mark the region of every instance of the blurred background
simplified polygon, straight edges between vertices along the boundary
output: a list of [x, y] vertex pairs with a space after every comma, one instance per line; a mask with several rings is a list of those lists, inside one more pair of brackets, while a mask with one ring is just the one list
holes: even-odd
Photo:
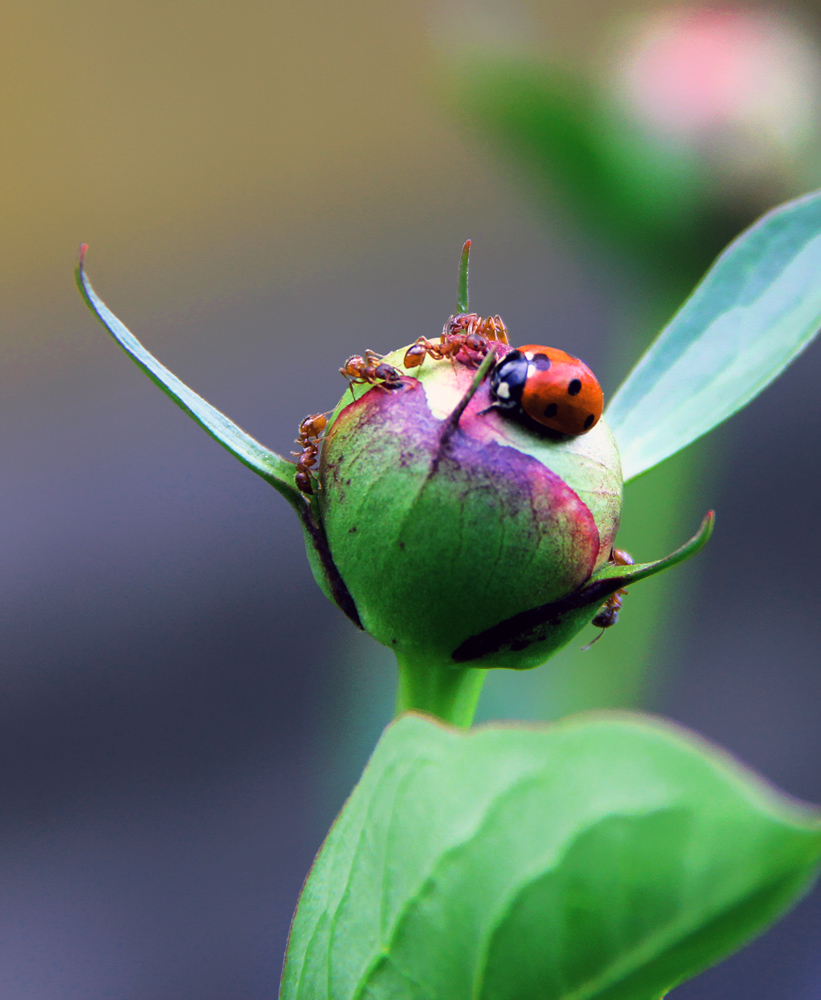
[[[123, 355], [83, 306], [70, 277], [79, 242], [89, 242], [88, 272], [100, 295], [167, 366], [267, 445], [288, 452], [301, 417], [333, 406], [345, 385], [336, 370], [348, 355], [436, 335], [455, 304], [456, 263], [463, 239], [472, 237], [471, 307], [503, 316], [517, 341], [542, 340], [581, 354], [611, 393], [723, 244], [768, 207], [821, 183], [821, 3], [711, 9], [630, 0], [310, 3], [192, 0], [116, 4], [7, 0], [0, 43], [2, 356], [0, 518], [0, 748], [0, 1000], [258, 1000], [274, 995], [292, 909], [311, 860], [393, 709], [392, 656], [352, 628], [312, 583], [295, 519], [279, 497], [186, 419]], [[641, 560], [661, 556], [692, 534], [707, 507], [717, 508], [717, 532], [698, 559], [629, 593], [619, 625], [586, 654], [573, 648], [539, 671], [490, 677], [480, 717], [546, 719], [585, 707], [638, 706], [666, 714], [716, 740], [793, 795], [821, 802], [818, 579], [821, 424], [821, 347], [815, 345], [753, 405], [705, 441], [628, 487], [622, 544]], [[675, 991], [676, 998], [821, 1000], [821, 895], [817, 893], [774, 930], [732, 960]]]

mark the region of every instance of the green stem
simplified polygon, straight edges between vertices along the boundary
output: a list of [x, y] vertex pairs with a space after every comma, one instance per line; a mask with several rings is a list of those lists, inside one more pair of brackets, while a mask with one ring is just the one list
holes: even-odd
[[421, 662], [397, 656], [398, 668], [398, 688], [396, 706], [396, 717], [407, 711], [418, 711], [433, 715], [456, 726], [469, 727], [473, 719], [487, 671], [475, 668]]

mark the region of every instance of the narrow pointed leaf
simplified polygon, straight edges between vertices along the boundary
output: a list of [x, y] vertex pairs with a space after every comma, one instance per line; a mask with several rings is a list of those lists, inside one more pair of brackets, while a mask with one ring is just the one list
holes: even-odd
[[625, 587], [645, 579], [682, 562], [694, 555], [707, 543], [713, 531], [715, 520], [714, 511], [709, 511], [703, 520], [696, 534], [683, 545], [666, 557], [649, 563], [624, 566], [609, 563], [599, 570], [585, 587], [585, 591], [604, 581], [618, 582], [619, 587]]
[[404, 715], [385, 732], [364, 774], [326, 840], [304, 888], [293, 923], [283, 976], [281, 1000], [657, 1000], [670, 989], [742, 945], [790, 906], [811, 884], [821, 852], [821, 823], [818, 814], [783, 797], [714, 748], [681, 729], [648, 718], [601, 714], [536, 728], [490, 726], [467, 732], [444, 727], [423, 716]]
[[[677, 565], [695, 554], [706, 544], [713, 530], [714, 512], [710, 511], [703, 520], [696, 535], [668, 556], [653, 562], [626, 566], [606, 563], [582, 588], [559, 600], [535, 607], [504, 620], [463, 642], [451, 655], [456, 663], [473, 663], [477, 667], [500, 664], [485, 659], [510, 651], [519, 651], [549, 638], [552, 644], [549, 650], [541, 646], [541, 652], [546, 656], [559, 649], [572, 639], [591, 618], [609, 596], [617, 591]], [[525, 661], [522, 668], [534, 666], [533, 662]]]
[[612, 399], [606, 414], [621, 451], [625, 481], [636, 477], [700, 437], [752, 400], [812, 341], [821, 326], [821, 191], [786, 204], [766, 215], [727, 248], [673, 320], [656, 339]]
[[84, 271], [84, 246], [76, 272], [77, 284], [88, 306], [115, 340], [140, 368], [186, 413], [241, 462], [264, 479], [282, 494], [294, 505], [304, 506], [304, 501], [294, 483], [294, 464], [267, 448], [236, 425], [226, 416], [193, 391], [157, 360], [137, 339], [96, 294]]
[[461, 254], [457, 288], [457, 309], [459, 313], [467, 313], [469, 308], [469, 257], [471, 245], [471, 240], [467, 240], [464, 244]]

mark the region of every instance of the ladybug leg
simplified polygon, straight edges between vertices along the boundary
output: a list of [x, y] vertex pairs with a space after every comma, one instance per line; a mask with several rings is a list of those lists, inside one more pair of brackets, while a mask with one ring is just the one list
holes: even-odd
[[489, 412], [500, 409], [496, 401], [494, 401], [488, 405], [488, 406], [477, 412], [477, 416], [483, 415]]

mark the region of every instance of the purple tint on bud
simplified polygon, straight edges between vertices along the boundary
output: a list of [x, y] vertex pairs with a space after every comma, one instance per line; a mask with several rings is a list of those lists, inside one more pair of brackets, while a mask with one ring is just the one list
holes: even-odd
[[[318, 500], [332, 558], [358, 609], [365, 629], [405, 659], [453, 664], [452, 653], [467, 640], [522, 611], [560, 599], [577, 590], [608, 557], [620, 514], [621, 490], [618, 456], [606, 425], [577, 440], [539, 434], [492, 408], [488, 382], [483, 382], [456, 421], [453, 416], [476, 372], [470, 365], [443, 361], [426, 363], [418, 379], [406, 377], [404, 387], [388, 391], [376, 386], [342, 409], [332, 421], [323, 446]], [[480, 666], [534, 666], [542, 659], [540, 642], [518, 657], [512, 652]]]

